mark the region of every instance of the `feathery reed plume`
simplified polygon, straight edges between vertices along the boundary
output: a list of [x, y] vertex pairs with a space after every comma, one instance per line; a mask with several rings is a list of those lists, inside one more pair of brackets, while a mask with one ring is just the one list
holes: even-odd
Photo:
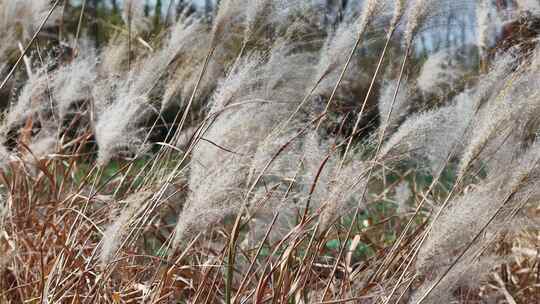
[[[171, 80], [171, 87], [168, 87], [164, 97], [164, 102], [168, 100], [170, 101], [163, 105], [171, 105], [173, 100], [176, 98], [177, 102], [180, 106], [185, 107], [193, 93], [197, 88], [197, 98], [193, 101], [197, 107], [193, 109], [193, 113], [197, 111], [197, 108], [201, 108], [204, 104], [200, 103], [210, 100], [211, 95], [218, 85], [218, 83], [225, 73], [225, 67], [217, 61], [221, 59], [220, 54], [214, 57], [219, 59], [210, 61], [207, 65], [206, 72], [199, 81], [198, 68], [205, 63], [204, 54], [198, 54], [193, 54], [186, 58], [187, 64], [178, 70], [175, 75]], [[208, 49], [208, 40], [200, 49]], [[199, 39], [205, 39], [208, 33], [206, 33]]]
[[103, 49], [100, 56], [101, 60], [101, 64], [99, 66], [100, 72], [108, 76], [119, 75], [126, 70], [127, 65], [125, 63], [129, 51], [127, 42], [119, 39], [117, 39], [109, 42]]
[[523, 11], [527, 11], [536, 15], [539, 14], [540, 14], [540, 3], [534, 0], [516, 0], [517, 4], [519, 9]]
[[[4, 145], [0, 145], [0, 169], [2, 169], [3, 170], [6, 165], [11, 161], [12, 157], [11, 153], [10, 153]], [[1, 221], [1, 215], [0, 217], [0, 223]]]
[[[498, 201], [493, 201], [494, 194], [493, 191], [498, 186], [497, 183], [488, 183], [462, 196], [451, 202], [449, 207], [443, 212], [438, 220], [438, 224], [433, 226], [429, 236], [419, 251], [416, 265], [418, 269], [429, 269], [438, 267], [439, 264], [448, 265], [451, 258], [454, 254], [456, 248], [460, 248], [471, 240], [474, 234], [478, 232], [480, 228], [486, 224], [489, 218], [489, 213], [493, 211], [497, 206]], [[501, 198], [502, 191], [496, 191], [497, 199]]]
[[[282, 183], [283, 180], [294, 178], [296, 165], [301, 161], [300, 156], [298, 152], [301, 148], [299, 140], [289, 144], [290, 139], [294, 137], [293, 127], [288, 131], [278, 135], [274, 134], [269, 135], [259, 143], [253, 156], [248, 179], [248, 184], [255, 182], [257, 177], [262, 173], [262, 179], [267, 183]], [[268, 162], [271, 162], [271, 166], [265, 167]], [[278, 153], [278, 157], [274, 158]], [[283, 149], [284, 145], [287, 148]]]
[[205, 28], [201, 22], [202, 21], [189, 17], [185, 17], [185, 18], [178, 20], [171, 30], [165, 46], [165, 47], [170, 54], [170, 56], [178, 56], [182, 55], [187, 52], [194, 51], [193, 48], [197, 48], [199, 43], [198, 41], [205, 30]]
[[[383, 5], [382, 1], [368, 0], [363, 5], [362, 13], [356, 20], [352, 21], [351, 20], [342, 22], [334, 34], [329, 36], [322, 50], [316, 72], [314, 82], [318, 85], [314, 93], [317, 94], [330, 93], [329, 90], [336, 86], [339, 79], [339, 68], [347, 69], [349, 60], [347, 57], [352, 58], [360, 40], [370, 24], [377, 15], [377, 13], [383, 9]], [[319, 85], [319, 80], [322, 80]]]
[[144, 8], [144, 4], [142, 0], [124, 0], [123, 3], [122, 18], [124, 22], [130, 29], [134, 34], [138, 34], [147, 30], [148, 30], [150, 24], [148, 19], [145, 17]]
[[102, 265], [106, 266], [116, 254], [120, 247], [124, 237], [128, 234], [130, 227], [138, 213], [144, 208], [144, 204], [154, 195], [150, 192], [137, 192], [131, 194], [124, 200], [118, 203], [122, 209], [119, 214], [107, 228], [104, 233], [101, 243], [101, 246], [99, 254], [99, 259]]
[[494, 269], [496, 264], [504, 260], [493, 256], [478, 256], [478, 252], [471, 252], [462, 258], [442, 279], [436, 288], [426, 297], [423, 296], [428, 292], [435, 281], [441, 277], [441, 271], [444, 267], [434, 270], [430, 273], [426, 273], [426, 278], [420, 287], [416, 289], [407, 303], [415, 304], [420, 303], [452, 303], [460, 300], [456, 298], [455, 293], [460, 287], [468, 289], [474, 289], [489, 281], [489, 274]]
[[58, 146], [58, 135], [54, 133], [54, 130], [42, 130], [32, 141], [29, 146], [29, 149], [32, 155], [32, 156], [29, 160], [30, 164], [34, 162], [34, 160], [38, 161], [42, 159], [47, 157], [51, 153], [55, 152]]
[[20, 93], [14, 106], [11, 106], [4, 120], [2, 128], [2, 133], [7, 137], [10, 132], [14, 131], [18, 133], [21, 126], [25, 123], [27, 119], [36, 116], [40, 112], [47, 108], [50, 103], [48, 99], [47, 85], [48, 79], [46, 73], [42, 70], [40, 70], [35, 73], [34, 77], [30, 78], [25, 84]]
[[411, 207], [407, 205], [408, 201], [411, 199], [413, 194], [407, 181], [401, 181], [395, 188], [394, 202], [397, 206], [396, 213], [399, 215], [403, 215], [409, 211], [410, 211]]
[[[463, 145], [463, 137], [469, 126], [470, 122], [474, 116], [476, 107], [474, 100], [470, 100], [468, 91], [457, 96], [453, 104], [438, 109], [412, 115], [408, 118], [383, 146], [379, 154], [380, 159], [392, 159], [396, 160], [395, 157], [406, 155], [417, 155], [429, 161], [432, 172], [438, 172], [445, 163], [448, 156], [452, 152], [456, 145], [460, 146]], [[447, 139], [441, 142], [440, 138]]]
[[[515, 64], [515, 60], [510, 57], [503, 57], [499, 63], [500, 67], [494, 69], [492, 77], [501, 79], [504, 81], [497, 81], [498, 86], [493, 88], [488, 99], [478, 113], [473, 130], [470, 141], [465, 150], [461, 160], [458, 172], [461, 177], [473, 162], [478, 161], [485, 160], [489, 153], [499, 149], [491, 143], [500, 143], [520, 129], [521, 138], [527, 137], [528, 133], [526, 130], [527, 124], [533, 121], [538, 114], [539, 108], [537, 103], [539, 95], [530, 88], [538, 86], [536, 76], [537, 71], [534, 65], [523, 64], [514, 71], [508, 70]], [[497, 74], [506, 71], [508, 74]], [[492, 144], [493, 149], [487, 149]]]
[[[408, 113], [410, 105], [410, 97], [408, 84], [404, 81], [400, 84], [399, 92], [394, 102], [393, 100], [396, 86], [398, 85], [396, 80], [387, 80], [383, 82], [379, 99], [378, 104], [379, 116], [381, 120], [380, 130], [387, 130], [387, 132], [391, 132], [398, 127], [402, 120]], [[388, 121], [388, 125], [385, 125], [387, 116], [390, 115]], [[393, 103], [393, 109], [391, 109]]]
[[217, 9], [217, 13], [213, 22], [213, 25], [211, 33], [211, 48], [214, 48], [229, 35], [226, 30], [228, 25], [243, 16], [242, 11], [244, 7], [242, 1], [238, 0], [224, 0], [219, 2], [219, 6]]
[[415, 37], [424, 21], [428, 18], [430, 11], [434, 5], [434, 1], [430, 0], [415, 0], [413, 4], [410, 9], [411, 14], [410, 14], [404, 33], [404, 39], [406, 47], [410, 47]]
[[[502, 88], [508, 85], [509, 75], [512, 75], [518, 66], [517, 59], [518, 54], [511, 51], [506, 54], [500, 55], [494, 60], [489, 68], [489, 71], [480, 78], [478, 84], [474, 87], [475, 93], [475, 98], [479, 104], [479, 107], [488, 102], [492, 98], [498, 94]], [[534, 68], [534, 64], [531, 68]]]
[[[396, 89], [387, 115], [383, 124], [383, 126], [387, 126], [391, 114], [393, 110], [397, 95], [399, 91], [401, 81], [403, 80], [406, 65], [409, 59], [415, 37], [419, 29], [420, 23], [424, 21], [427, 17], [430, 5], [432, 7], [433, 2], [429, 0], [418, 0], [413, 3], [412, 9], [412, 14], [409, 18], [404, 34], [405, 40], [405, 53], [401, 65], [400, 72], [398, 77]], [[386, 131], [384, 127], [380, 133], [379, 140], [377, 147], [377, 153], [381, 153], [379, 150], [382, 146]]]
[[[19, 26], [25, 39], [30, 38], [36, 31], [41, 22], [43, 21], [51, 6], [50, 0], [19, 0], [17, 1], [5, 1], [0, 4], [0, 16], [2, 21], [0, 21], [0, 31], [8, 31], [15, 30], [15, 26]], [[58, 11], [51, 15], [44, 26], [47, 27], [54, 25], [59, 19], [61, 17]], [[15, 45], [11, 45], [13, 48]]]
[[362, 5], [364, 5], [360, 16], [358, 22], [358, 33], [363, 34], [366, 30], [368, 26], [373, 20], [377, 15], [378, 12], [381, 11], [385, 3], [382, 1], [368, 0]]
[[222, 110], [232, 102], [240, 98], [245, 92], [250, 90], [257, 83], [257, 79], [251, 76], [256, 73], [258, 67], [264, 64], [260, 54], [251, 54], [240, 61], [235, 72], [220, 83], [213, 97], [211, 105], [211, 113], [216, 113]]
[[354, 25], [347, 22], [343, 22], [334, 33], [328, 37], [321, 51], [321, 53], [315, 76], [314, 82], [317, 86], [314, 92], [315, 95], [327, 94], [337, 82], [339, 75], [339, 67], [344, 65], [346, 61], [346, 57], [353, 47], [358, 35], [357, 29]]
[[[264, 174], [265, 164], [272, 152], [279, 148], [271, 139], [277, 140], [281, 143], [285, 142], [287, 132], [268, 137], [270, 131], [292, 112], [301, 96], [305, 83], [305, 77], [311, 69], [307, 63], [311, 60], [309, 55], [302, 53], [294, 53], [287, 41], [277, 42], [268, 55], [252, 54], [239, 60], [236, 67], [231, 68], [231, 73], [219, 86], [214, 94], [209, 117], [217, 115], [193, 150], [193, 158], [189, 181], [190, 193], [186, 206], [179, 217], [174, 244], [177, 244], [192, 232], [222, 220], [225, 216], [237, 213], [243, 208], [243, 187], [258, 180], [249, 181], [252, 177]], [[280, 162], [291, 163], [285, 159], [294, 155], [286, 152], [274, 163], [278, 166], [270, 168], [270, 173], [278, 174], [275, 170], [280, 168]]]
[[[173, 242], [173, 248], [186, 238], [200, 231], [205, 231], [209, 226], [222, 220], [226, 217], [234, 214], [241, 208], [242, 196], [242, 190], [241, 186], [244, 180], [244, 175], [248, 168], [243, 162], [240, 155], [230, 153], [231, 155], [220, 157], [220, 166], [213, 166], [211, 172], [206, 172], [202, 166], [197, 164], [192, 166], [190, 174], [189, 186], [191, 191], [184, 208], [179, 216], [175, 231], [175, 238]], [[199, 155], [202, 153], [196, 150], [193, 155]], [[201, 160], [195, 159], [196, 163]]]
[[319, 231], [324, 232], [328, 229], [333, 222], [356, 206], [366, 206], [365, 198], [361, 197], [361, 192], [367, 185], [367, 173], [368, 165], [362, 161], [357, 159], [351, 160], [341, 167], [341, 158], [331, 154], [330, 145], [321, 140], [319, 136], [316, 132], [312, 132], [306, 137], [304, 151], [304, 164], [306, 172], [304, 178], [307, 192], [312, 194], [306, 198], [310, 201], [310, 207], [320, 209], [319, 221], [320, 221]]
[[462, 79], [464, 75], [464, 71], [460, 68], [452, 58], [446, 49], [430, 55], [424, 64], [417, 79], [417, 86], [423, 93], [432, 94], [436, 94], [443, 97], [445, 91], [441, 86], [449, 87], [449, 91], [455, 91], [454, 84]]
[[52, 133], [56, 133], [68, 117], [69, 114], [74, 114], [82, 110], [77, 108], [82, 106], [91, 98], [91, 88], [97, 76], [95, 68], [96, 60], [92, 55], [86, 55], [75, 58], [71, 63], [61, 66], [56, 70], [47, 72], [43, 69], [38, 70], [26, 83], [18, 97], [16, 103], [9, 111], [3, 124], [2, 131], [7, 138], [11, 140], [16, 138], [11, 138], [18, 133], [20, 127], [30, 120], [39, 121], [40, 129], [49, 129], [45, 132]]
[[[521, 212], [524, 206], [538, 201], [540, 193], [539, 187], [540, 179], [540, 144], [536, 142], [518, 159], [513, 161], [512, 166], [516, 170], [512, 171], [506, 170], [489, 174], [485, 181], [472, 191], [465, 194], [451, 202], [448, 208], [442, 211], [441, 216], [437, 219], [437, 224], [433, 225], [429, 235], [418, 252], [417, 261], [417, 269], [430, 272], [435, 271], [440, 275], [435, 284], [429, 283], [429, 288], [426, 292], [422, 292], [422, 299], [427, 298], [430, 291], [434, 292], [447, 290], [455, 275], [463, 276], [462, 266], [467, 264], [467, 259], [480, 249], [484, 250], [491, 240], [508, 230], [507, 221], [512, 221], [515, 225], [519, 222], [513, 220], [517, 215], [526, 216], [526, 212]], [[479, 239], [480, 234], [489, 236], [485, 240]]]
[[362, 161], [358, 160], [352, 160], [343, 166], [339, 166], [338, 173], [330, 184], [329, 191], [326, 196], [323, 196], [324, 199], [320, 216], [320, 231], [326, 231], [333, 222], [356, 207], [367, 206], [367, 199], [362, 196], [362, 192], [367, 186], [367, 173], [369, 166]]
[[[184, 209], [180, 215], [175, 232], [175, 246], [186, 236], [212, 223], [217, 222], [236, 211], [241, 203], [241, 187], [248, 169], [244, 156], [254, 149], [256, 137], [247, 136], [256, 130], [255, 123], [251, 118], [253, 110], [261, 108], [256, 104], [249, 104], [223, 112], [203, 136], [206, 141], [200, 141], [193, 150], [193, 158], [189, 180], [190, 193]], [[234, 102], [241, 102], [240, 98], [245, 95], [250, 95], [256, 82], [257, 67], [261, 65], [262, 58], [257, 53], [239, 61], [238, 69], [231, 69], [235, 72], [225, 79], [218, 87], [213, 97], [211, 113], [218, 113]]]
[[312, 13], [313, 4], [309, 1], [301, 0], [254, 0], [249, 3], [245, 10], [245, 17], [244, 44], [260, 29], [270, 26], [274, 27], [278, 30], [288, 26], [294, 26], [294, 21], [291, 20], [291, 16], [302, 13], [306, 15]]
[[271, 10], [273, 5], [273, 0], [254, 0], [247, 6], [245, 14], [246, 15], [245, 20], [245, 30], [244, 39], [247, 40], [255, 30], [256, 25], [261, 18], [265, 18], [267, 15], [271, 14]]
[[480, 63], [482, 72], [485, 68], [486, 52], [488, 47], [489, 41], [489, 35], [488, 37], [490, 26], [490, 5], [491, 1], [487, 0], [482, 0], [477, 2], [476, 9], [477, 33], [477, 46], [479, 51]]
[[390, 32], [396, 29], [404, 14], [406, 5], [405, 5], [406, 0], [395, 0], [397, 1], [393, 1], [394, 7], [394, 9], [392, 14], [392, 18], [390, 22]]
[[[178, 99], [182, 102], [189, 98], [194, 87], [191, 83], [196, 76], [195, 70], [198, 64], [202, 64], [203, 59], [200, 50], [209, 48], [207, 33], [205, 26], [198, 20], [186, 19], [178, 22], [171, 31], [170, 38], [166, 46], [170, 50], [171, 58], [171, 63], [177, 61], [178, 67], [166, 85], [161, 107], [162, 111], [168, 108], [173, 99]], [[210, 65], [209, 77], [215, 75], [220, 75], [219, 71], [214, 70], [215, 65]]]
[[148, 134], [145, 128], [141, 127], [155, 111], [151, 106], [147, 98], [129, 94], [120, 95], [115, 102], [105, 107], [99, 115], [95, 125], [95, 133], [96, 141], [99, 147], [97, 162], [100, 165], [105, 165], [115, 156], [126, 152], [138, 156], [149, 148], [145, 140]]
[[90, 100], [92, 87], [97, 77], [96, 69], [97, 61], [92, 51], [90, 54], [78, 57], [71, 63], [62, 67], [52, 75], [52, 79], [49, 84], [52, 91], [52, 97], [57, 108], [57, 113], [60, 120], [64, 120], [71, 111], [78, 111], [72, 108], [78, 103]]
[[[272, 230], [269, 235], [269, 240], [277, 241], [284, 236], [296, 225], [297, 215], [302, 213], [301, 206], [297, 205], [296, 200], [306, 198], [300, 189], [292, 189], [295, 184], [299, 184], [300, 178], [302, 161], [301, 154], [302, 148], [301, 140], [290, 141], [295, 137], [295, 124], [278, 134], [272, 133], [259, 143], [252, 158], [246, 185], [261, 185], [254, 190], [246, 211], [254, 219], [249, 223], [253, 231], [248, 241], [252, 243], [258, 243], [267, 229], [269, 224], [273, 223]], [[279, 211], [275, 221], [271, 221], [275, 213]]]
[[[355, 123], [353, 127], [352, 133], [346, 146], [343, 158], [345, 160], [350, 150], [353, 140], [363, 118], [363, 116], [376, 80], [386, 55], [390, 41], [402, 18], [404, 13], [405, 4], [405, 0], [399, 0], [394, 2], [394, 9], [389, 29], [386, 36], [386, 42], [382, 52], [379, 58], [379, 60], [367, 92], [363, 102], [359, 109]], [[394, 120], [392, 116], [393, 105], [396, 101], [393, 96], [395, 94], [397, 99], [399, 97], [394, 93], [390, 99], [388, 87], [386, 87], [385, 93], [389, 95], [383, 97], [384, 102], [382, 108], [379, 106], [379, 113], [386, 113], [385, 119], [381, 119], [382, 124], [381, 139], [383, 138], [387, 127], [391, 124], [390, 119]], [[400, 87], [399, 83], [401, 83], [401, 75], [396, 84], [397, 89], [399, 92]], [[397, 110], [403, 110], [402, 108]]]
[[277, 24], [286, 25], [289, 21], [289, 17], [299, 14], [303, 14], [308, 15], [313, 14], [315, 9], [315, 5], [313, 1], [297, 0], [271, 0], [273, 3], [273, 10], [271, 18], [273, 24]]
[[[252, 218], [249, 223], [249, 234], [246, 238], [247, 245], [258, 245], [268, 232], [267, 241], [272, 242], [278, 242], [284, 238], [297, 223], [298, 207], [295, 203], [296, 198], [288, 193], [286, 189], [280, 189], [275, 186], [268, 189], [257, 189], [250, 202], [250, 209], [247, 214]], [[270, 224], [272, 229], [268, 231]]]
[[[73, 51], [62, 46], [78, 16], [77, 37], [95, 23], [83, 22], [89, 11], [82, 7], [66, 5], [59, 23], [44, 29], [31, 52], [23, 51], [35, 64], [22, 70], [20, 48], [50, 1], [0, 0], [0, 65], [11, 69], [0, 94], [0, 106], [10, 104], [0, 131], [0, 303], [75, 302], [82, 298], [98, 303], [171, 301], [180, 297], [189, 303], [216, 302], [309, 302], [334, 303], [348, 301], [392, 303], [486, 302], [491, 295], [515, 303], [535, 303], [534, 275], [538, 262], [537, 214], [540, 197], [540, 79], [540, 47], [534, 47], [538, 24], [533, 2], [521, 1], [523, 10], [511, 5], [499, 11], [517, 19], [495, 38], [496, 22], [482, 14], [496, 11], [491, 0], [477, 6], [480, 54], [495, 41], [510, 52], [491, 61], [491, 70], [467, 71], [476, 63], [458, 54], [468, 53], [475, 1], [387, 0], [328, 1], [326, 9], [313, 9], [318, 0], [221, 0], [218, 10], [204, 15], [187, 8], [176, 23], [157, 22], [150, 28], [140, 0], [122, 1], [129, 34], [146, 47], [134, 49], [117, 26], [118, 10], [99, 5], [99, 34], [90, 29], [98, 49], [85, 40]], [[457, 56], [432, 51], [439, 35], [455, 46]], [[106, 163], [117, 156], [149, 154], [155, 146], [157, 153], [147, 159]], [[162, 251], [190, 240], [186, 247], [163, 260]], [[382, 118], [378, 129], [365, 115], [376, 107]], [[379, 73], [388, 64], [392, 72], [398, 63], [399, 73], [381, 80]], [[416, 51], [425, 28], [426, 42], [427, 59]], [[491, 280], [484, 285], [485, 275], [502, 271], [507, 277]], [[406, 10], [405, 39], [394, 37], [404, 18]], [[156, 4], [156, 22], [160, 15], [158, 1], [148, 1], [148, 5]], [[510, 252], [519, 254], [518, 259], [507, 259]], [[142, 34], [153, 42], [151, 46], [142, 40]]]
[[105, 101], [98, 101], [99, 106], [95, 131], [99, 150], [98, 159], [100, 164], [105, 164], [118, 152], [125, 151], [137, 155], [148, 149], [147, 140], [152, 128], [148, 130], [145, 128], [152, 116], [156, 116], [160, 119], [161, 111], [170, 100], [160, 100], [164, 91], [168, 90], [162, 87], [162, 83], [173, 61], [197, 38], [201, 25], [197, 20], [184, 19], [177, 22], [165, 43], [164, 47], [150, 57], [142, 59], [122, 84], [117, 87], [113, 101], [109, 104]]

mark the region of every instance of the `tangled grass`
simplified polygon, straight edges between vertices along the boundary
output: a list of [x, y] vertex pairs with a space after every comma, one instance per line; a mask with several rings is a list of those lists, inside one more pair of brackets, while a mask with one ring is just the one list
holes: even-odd
[[[43, 34], [63, 19], [58, 2], [0, 0], [0, 32], [5, 40], [0, 47], [0, 97], [9, 101], [0, 129], [0, 303], [500, 303], [538, 303], [540, 299], [539, 220], [540, 205], [540, 96], [539, 92], [540, 48], [532, 36], [518, 36], [505, 54], [488, 55], [497, 26], [491, 1], [366, 1], [332, 21], [313, 1], [222, 0], [213, 18], [182, 12], [173, 24], [162, 23], [157, 35], [140, 1], [125, 1], [118, 28], [106, 46], [95, 50], [80, 32], [85, 11], [81, 6], [78, 32], [66, 36], [49, 49], [42, 50]], [[473, 51], [449, 49], [417, 58], [416, 41], [450, 10], [472, 10], [478, 32]], [[519, 1], [498, 16], [530, 27], [519, 33], [540, 31], [538, 5], [533, 1]], [[465, 51], [476, 61], [459, 61]]]

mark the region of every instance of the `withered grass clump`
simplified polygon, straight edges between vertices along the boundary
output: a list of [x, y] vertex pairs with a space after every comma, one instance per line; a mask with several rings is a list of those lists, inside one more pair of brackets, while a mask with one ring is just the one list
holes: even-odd
[[[489, 36], [516, 20], [529, 20], [527, 34], [539, 30], [540, 11], [533, 1], [519, 1], [503, 10], [488, 1], [350, 1], [347, 7], [324, 9], [316, 1], [294, 0], [220, 1], [213, 12], [178, 11], [177, 17], [150, 16], [142, 1], [124, 1], [104, 44], [97, 46], [84, 33], [88, 6], [79, 7], [75, 34], [62, 26], [70, 8], [57, 1], [0, 1], [0, 96], [7, 98], [0, 131], [0, 303], [537, 303], [540, 298], [539, 222], [540, 202], [540, 80], [540, 47], [534, 39], [511, 47], [503, 54], [492, 48], [498, 38]], [[472, 14], [475, 38], [456, 43], [453, 15]], [[426, 36], [437, 34], [442, 24], [447, 27], [448, 47], [437, 51], [426, 48]]]

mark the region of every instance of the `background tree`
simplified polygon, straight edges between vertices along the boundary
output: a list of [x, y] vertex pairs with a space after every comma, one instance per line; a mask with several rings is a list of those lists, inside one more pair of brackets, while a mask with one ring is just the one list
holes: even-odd
[[92, 0], [91, 2], [91, 6], [90, 10], [92, 15], [91, 30], [90, 29], [91, 35], [94, 39], [95, 47], [98, 48], [100, 47], [100, 41], [99, 37], [100, 33], [99, 24], [99, 8], [102, 1], [103, 0]]
[[157, 0], [155, 5], [154, 12], [154, 27], [158, 29], [161, 21], [162, 7], [162, 2], [161, 0]]

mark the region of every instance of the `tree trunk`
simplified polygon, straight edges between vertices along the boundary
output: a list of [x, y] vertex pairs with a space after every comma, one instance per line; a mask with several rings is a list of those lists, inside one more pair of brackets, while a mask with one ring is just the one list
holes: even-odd
[[454, 21], [454, 17], [453, 13], [449, 13], [447, 17], [446, 32], [446, 38], [445, 36], [446, 43], [446, 47], [448, 50], [451, 46], [451, 39], [452, 29], [452, 25]]
[[92, 8], [93, 20], [91, 30], [93, 38], [94, 36], [94, 41], [96, 49], [100, 47], [99, 30], [99, 24], [98, 20], [99, 16], [99, 5], [101, 1], [102, 0], [92, 0], [91, 5], [92, 3]]
[[156, 3], [154, 13], [154, 27], [157, 28], [159, 27], [161, 21], [162, 7], [162, 2], [161, 0], [157, 0]]
[[117, 15], [119, 11], [117, 0], [111, 0], [111, 2], [113, 14]]
[[498, 10], [503, 10], [509, 7], [509, 6], [513, 6], [515, 4], [513, 0], [496, 0], [496, 5]]
[[149, 0], [145, 0], [144, 10], [144, 14], [146, 18], [148, 18], [150, 14], [150, 5]]
[[211, 1], [209, 0], [205, 0], [205, 8], [204, 6], [205, 12], [205, 14], [210, 20], [212, 8], [211, 3]]

